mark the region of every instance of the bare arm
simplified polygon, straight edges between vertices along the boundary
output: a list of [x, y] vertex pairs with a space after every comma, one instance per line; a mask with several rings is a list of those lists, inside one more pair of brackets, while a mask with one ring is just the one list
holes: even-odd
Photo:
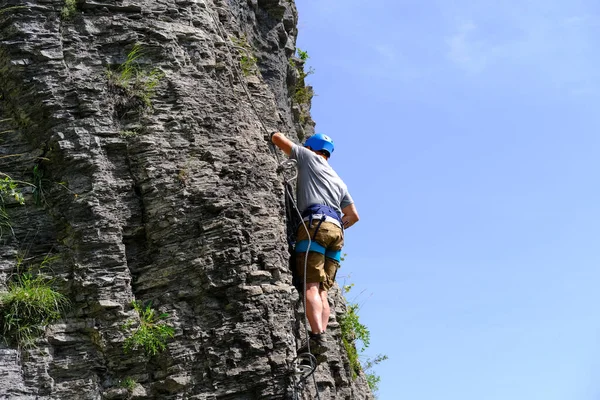
[[356, 208], [354, 204], [350, 204], [342, 209], [343, 216], [342, 219], [344, 226], [345, 229], [347, 229], [357, 222], [359, 221], [359, 216], [357, 212]]
[[272, 142], [279, 148], [287, 155], [289, 156], [291, 153], [292, 147], [294, 143], [282, 134], [283, 133], [277, 132], [272, 135]]

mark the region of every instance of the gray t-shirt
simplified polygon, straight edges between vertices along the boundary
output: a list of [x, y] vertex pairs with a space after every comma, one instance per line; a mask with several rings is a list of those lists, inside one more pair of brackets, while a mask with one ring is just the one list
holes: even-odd
[[353, 200], [349, 193], [346, 185], [324, 158], [316, 154], [310, 150], [301, 146], [294, 144], [289, 158], [296, 160], [298, 165], [297, 198], [298, 206], [301, 212], [302, 212], [311, 205], [316, 204], [326, 205], [334, 209], [341, 217], [343, 208], [353, 203]]

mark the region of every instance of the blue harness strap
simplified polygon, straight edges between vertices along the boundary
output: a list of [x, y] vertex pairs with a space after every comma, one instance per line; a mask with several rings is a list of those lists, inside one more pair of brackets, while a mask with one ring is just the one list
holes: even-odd
[[327, 251], [326, 248], [317, 243], [313, 241], [310, 242], [310, 249], [309, 246], [309, 240], [304, 240], [297, 242], [295, 247], [295, 251], [299, 253], [308, 251], [320, 253], [325, 255]]
[[325, 255], [325, 257], [330, 258], [336, 261], [341, 262], [341, 256], [342, 250], [328, 250], [323, 246], [313, 241], [310, 242], [310, 249], [308, 240], [303, 240], [298, 242], [297, 241], [295, 248], [295, 252], [302, 253], [307, 251], [314, 252]]
[[325, 252], [325, 256], [339, 262], [341, 261], [341, 257], [342, 251], [340, 250], [328, 250]]

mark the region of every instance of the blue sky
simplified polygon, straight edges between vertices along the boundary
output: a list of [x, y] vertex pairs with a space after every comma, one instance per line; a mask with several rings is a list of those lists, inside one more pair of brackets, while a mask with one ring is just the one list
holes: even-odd
[[371, 0], [295, 0], [300, 14], [298, 48], [308, 51], [315, 73], [307, 79], [316, 91], [312, 112], [318, 130], [333, 137], [337, 146], [331, 162], [350, 187], [362, 219], [347, 232], [346, 249], [348, 256], [340, 274], [356, 284], [353, 292], [363, 304], [361, 318], [371, 331], [370, 355], [385, 353], [391, 358], [375, 369], [381, 377], [379, 400], [600, 400], [600, 190], [598, 184], [600, 133], [600, 3], [588, 1]]

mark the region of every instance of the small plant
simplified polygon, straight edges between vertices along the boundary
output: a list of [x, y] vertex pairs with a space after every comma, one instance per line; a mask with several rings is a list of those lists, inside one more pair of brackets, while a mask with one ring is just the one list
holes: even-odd
[[4, 196], [8, 195], [10, 197], [14, 198], [19, 204], [24, 205], [24, 198], [22, 194], [18, 189], [18, 182], [14, 180], [9, 176], [0, 172], [0, 176], [4, 176], [4, 179], [0, 179], [0, 201], [4, 204]]
[[308, 105], [310, 101], [311, 101], [313, 96], [313, 92], [311, 88], [304, 85], [304, 84], [302, 85], [297, 85], [294, 94], [293, 99], [296, 104], [301, 105]]
[[232, 38], [232, 42], [233, 41], [239, 53], [240, 57], [240, 65], [244, 76], [248, 76], [255, 73], [256, 69], [257, 62], [257, 58], [252, 54], [252, 50], [245, 36], [244, 35], [239, 38]]
[[36, 273], [32, 267], [21, 273], [23, 257], [17, 260], [17, 272], [7, 281], [8, 291], [0, 294], [0, 323], [3, 335], [7, 340], [15, 343], [19, 346], [26, 347], [33, 346], [35, 339], [42, 335], [47, 325], [61, 318], [62, 313], [69, 303], [66, 297], [52, 288], [53, 280], [44, 276], [39, 272], [54, 259], [47, 257], [39, 266]]
[[77, 0], [65, 0], [64, 5], [61, 11], [61, 16], [64, 20], [68, 20], [72, 18], [75, 14], [77, 10]]
[[[39, 163], [33, 167], [31, 174], [31, 182], [21, 182], [32, 187], [33, 188], [32, 193], [34, 199], [34, 203], [38, 206], [47, 206], [46, 195], [50, 185], [58, 185], [62, 188], [70, 193], [77, 199], [78, 194], [69, 189], [67, 182], [59, 182], [53, 181], [44, 177], [44, 171], [43, 164]], [[48, 158], [42, 158], [42, 160], [48, 161]]]
[[0, 180], [0, 238], [4, 235], [4, 230], [8, 230], [12, 232], [12, 227], [10, 223], [10, 219], [8, 214], [5, 208], [5, 196], [11, 197], [21, 205], [23, 205], [25, 202], [24, 198], [22, 194], [18, 189], [18, 182], [14, 180], [9, 176], [5, 174], [0, 173], [4, 178]]
[[39, 165], [35, 165], [32, 171], [33, 179], [32, 185], [34, 185], [33, 194], [34, 200], [36, 205], [40, 206], [41, 205], [46, 205], [45, 196], [44, 183], [45, 181], [43, 177], [44, 174], [42, 169]]
[[297, 105], [299, 113], [298, 118], [299, 122], [303, 124], [309, 117], [310, 104], [314, 94], [312, 87], [306, 85], [305, 78], [314, 73], [314, 70], [311, 66], [306, 72], [304, 68], [304, 61], [308, 60], [309, 57], [307, 52], [297, 48], [298, 58], [303, 62], [299, 62], [294, 58], [290, 58], [289, 61], [290, 66], [296, 70], [298, 75], [292, 96], [292, 100], [293, 104]]
[[381, 377], [373, 372], [372, 371], [372, 367], [388, 359], [388, 355], [379, 355], [373, 359], [368, 359], [364, 362], [363, 369], [369, 387], [374, 394], [378, 393], [379, 388], [379, 384], [381, 379]]
[[119, 69], [120, 73], [117, 77], [118, 82], [123, 86], [128, 86], [132, 80], [138, 73], [139, 68], [137, 62], [138, 59], [142, 56], [141, 47], [140, 43], [135, 43], [131, 51], [127, 55], [125, 62], [121, 65]]
[[248, 76], [252, 74], [256, 67], [257, 62], [257, 58], [254, 56], [245, 53], [241, 55], [241, 59], [240, 61], [242, 69], [244, 76]]
[[137, 61], [143, 56], [140, 43], [136, 43], [128, 54], [124, 63], [115, 70], [108, 69], [106, 73], [110, 83], [122, 89], [128, 97], [134, 97], [139, 98], [146, 107], [151, 107], [151, 99], [154, 95], [156, 87], [165, 76], [163, 72], [155, 68], [149, 71], [142, 69]]
[[187, 169], [188, 168], [182, 168], [178, 173], [177, 178], [180, 183], [184, 186], [188, 186], [187, 185], [189, 181], [189, 173]]
[[307, 52], [302, 50], [298, 48], [296, 50], [299, 58], [303, 61], [305, 61], [309, 59], [310, 58]]
[[[159, 315], [152, 309], [150, 303], [144, 307], [138, 302], [133, 301], [132, 304], [139, 317], [139, 324], [130, 337], [127, 338], [124, 343], [124, 349], [125, 353], [141, 348], [148, 356], [153, 356], [166, 349], [166, 341], [174, 336], [174, 328], [163, 321], [169, 315], [165, 313]], [[129, 329], [131, 323], [126, 323], [124, 328]]]
[[130, 377], [127, 377], [120, 382], [120, 386], [126, 389], [131, 393], [134, 389], [137, 384], [137, 383], [134, 379]]

